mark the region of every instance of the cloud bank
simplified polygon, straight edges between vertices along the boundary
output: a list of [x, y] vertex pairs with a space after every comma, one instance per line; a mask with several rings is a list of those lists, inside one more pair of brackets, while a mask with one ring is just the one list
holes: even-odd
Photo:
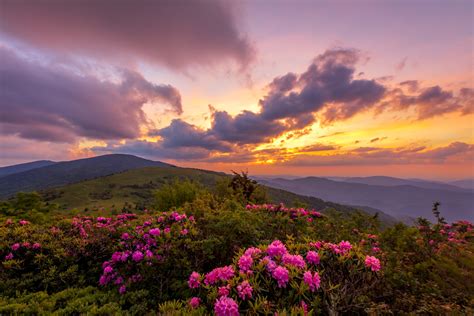
[[23, 1], [3, 0], [1, 5], [2, 11], [0, 22], [1, 33], [13, 38], [21, 40], [34, 46], [66, 53], [73, 53], [116, 62], [138, 62], [159, 63], [175, 69], [182, 69], [195, 65], [212, 65], [225, 60], [232, 60], [242, 67], [246, 67], [254, 58], [254, 48], [239, 29], [236, 9], [227, 1], [217, 0], [177, 1], [121, 0], [55, 0], [41, 1], [27, 0]]
[[140, 136], [140, 128], [149, 122], [142, 108], [146, 103], [161, 104], [177, 114], [182, 114], [181, 96], [177, 89], [169, 85], [157, 85], [147, 81], [138, 73], [121, 69], [121, 83], [102, 81], [93, 76], [80, 74], [64, 68], [41, 65], [30, 60], [20, 57], [9, 49], [0, 47], [0, 97], [0, 112], [1, 134], [6, 135], [17, 135], [22, 138], [59, 142], [72, 142], [79, 137], [108, 140], [113, 139], [128, 139]]

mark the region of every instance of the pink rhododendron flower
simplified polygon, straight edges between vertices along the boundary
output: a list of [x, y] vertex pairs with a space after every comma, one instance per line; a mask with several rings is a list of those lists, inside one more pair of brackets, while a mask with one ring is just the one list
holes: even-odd
[[306, 316], [308, 313], [308, 308], [307, 304], [303, 301], [302, 300], [300, 304], [301, 306], [302, 310], [303, 309], [304, 316]]
[[216, 315], [217, 316], [237, 316], [239, 315], [238, 304], [231, 298], [224, 296], [223, 296], [216, 300], [214, 307], [214, 311]]
[[19, 249], [21, 246], [19, 243], [16, 243], [12, 245], [11, 248], [11, 249], [15, 251]]
[[292, 255], [287, 253], [285, 254], [284, 254], [282, 258], [282, 262], [286, 265], [290, 265], [299, 268], [303, 268], [307, 265], [306, 264], [302, 256], [300, 255]]
[[31, 244], [28, 242], [24, 242], [23, 241], [22, 246], [26, 248], [30, 248]]
[[130, 235], [128, 233], [124, 233], [121, 235], [121, 239], [125, 240], [129, 240], [130, 239]]
[[352, 245], [347, 241], [341, 241], [338, 245], [338, 247], [341, 253], [344, 254], [348, 252], [348, 251], [352, 249]]
[[286, 247], [285, 246], [281, 241], [277, 240], [275, 240], [268, 246], [267, 251], [268, 255], [272, 257], [280, 256], [286, 253], [287, 251]]
[[108, 278], [104, 275], [102, 275], [99, 280], [99, 284], [102, 286], [106, 285], [108, 282]]
[[142, 252], [137, 250], [137, 251], [134, 252], [132, 256], [132, 259], [137, 262], [141, 261], [144, 257], [143, 253]]
[[120, 286], [119, 291], [120, 294], [124, 294], [126, 291], [126, 287], [127, 286], [124, 285]]
[[207, 274], [206, 274], [204, 282], [207, 285], [213, 284], [220, 280], [225, 281], [233, 277], [235, 272], [232, 266], [223, 266], [225, 267], [216, 268]]
[[218, 295], [221, 296], [228, 296], [230, 291], [229, 290], [229, 286], [221, 286], [223, 287], [219, 287], [218, 291]]
[[380, 252], [380, 248], [378, 247], [372, 247], [372, 251], [376, 253], [379, 252]]
[[23, 226], [25, 225], [29, 225], [31, 223], [29, 221], [25, 220], [21, 220], [20, 219], [19, 224]]
[[190, 307], [194, 309], [198, 307], [199, 307], [201, 301], [200, 298], [196, 297], [192, 297], [189, 302], [189, 305], [192, 306]]
[[151, 250], [147, 249], [145, 252], [145, 256], [148, 258], [153, 258], [153, 252]]
[[266, 256], [260, 260], [261, 263], [265, 263], [266, 267], [266, 269], [270, 272], [271, 272], [278, 266], [270, 257]]
[[32, 248], [36, 250], [41, 249], [41, 244], [39, 243], [34, 243], [32, 246]]
[[182, 229], [184, 230], [181, 230], [180, 234], [181, 232], [181, 235], [187, 235], [188, 234], [188, 230], [186, 229]]
[[311, 271], [306, 271], [303, 276], [303, 279], [305, 283], [309, 286], [311, 292], [313, 292], [320, 287], [320, 277], [318, 273], [319, 272], [314, 272], [314, 274], [311, 273]]
[[14, 257], [13, 253], [9, 253], [9, 254], [5, 256], [6, 261], [7, 260], [10, 260], [14, 258]]
[[248, 281], [243, 281], [239, 286], [238, 284], [237, 289], [239, 297], [243, 300], [245, 300], [248, 298], [252, 298], [252, 293], [253, 289], [250, 285]]
[[113, 272], [113, 268], [110, 266], [106, 266], [104, 269], [104, 273], [105, 275], [109, 274]]
[[380, 270], [381, 268], [380, 261], [376, 257], [370, 256], [366, 256], [365, 263], [366, 267], [370, 268], [372, 271], [376, 272]]
[[244, 255], [252, 256], [253, 257], [261, 253], [262, 252], [261, 249], [255, 247], [251, 247], [245, 250]]
[[188, 282], [188, 286], [191, 288], [198, 288], [200, 285], [200, 277], [201, 277], [199, 273], [197, 272], [192, 272], [189, 278]]
[[308, 251], [306, 255], [306, 259], [309, 263], [314, 264], [316, 265], [320, 263], [320, 259], [319, 254], [315, 251]]
[[314, 247], [318, 249], [321, 249], [323, 246], [323, 242], [319, 241], [315, 242], [311, 242], [310, 245], [310, 246]]
[[168, 227], [164, 229], [164, 231], [166, 234], [170, 233], [171, 229]]
[[251, 256], [249, 255], [242, 255], [239, 260], [238, 263], [240, 270], [245, 273], [249, 271], [253, 263], [253, 260]]
[[153, 236], [159, 236], [161, 232], [159, 228], [152, 228], [151, 230], [150, 228], [149, 234]]
[[287, 269], [281, 266], [279, 266], [275, 268], [272, 273], [273, 278], [277, 280], [278, 286], [279, 287], [286, 287], [287, 284], [289, 280], [289, 273]]

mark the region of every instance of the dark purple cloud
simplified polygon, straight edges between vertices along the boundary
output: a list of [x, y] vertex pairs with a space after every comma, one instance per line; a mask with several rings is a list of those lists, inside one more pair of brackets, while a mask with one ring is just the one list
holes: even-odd
[[277, 136], [285, 132], [286, 128], [282, 123], [265, 120], [261, 115], [248, 111], [244, 111], [233, 118], [226, 111], [215, 111], [212, 116], [212, 127], [209, 133], [216, 136], [218, 139], [239, 144], [253, 144], [265, 142], [272, 138]]
[[408, 87], [409, 95], [402, 89], [396, 88], [387, 93], [387, 99], [379, 104], [378, 111], [380, 112], [387, 109], [390, 109], [398, 111], [405, 110], [409, 108], [414, 108], [417, 113], [417, 119], [422, 120], [450, 113], [457, 112], [464, 114], [472, 113], [474, 105], [474, 90], [469, 88], [461, 88], [457, 94], [452, 91], [448, 91], [437, 85], [425, 88], [419, 88], [418, 81], [407, 81], [399, 84], [403, 87]]
[[[359, 51], [350, 49], [333, 49], [327, 51], [316, 58], [306, 71], [298, 76], [291, 73], [275, 79], [269, 86], [269, 94], [259, 102], [262, 109], [261, 115], [267, 120], [292, 119], [300, 121], [305, 117], [321, 110], [325, 109], [322, 119], [328, 122], [349, 118], [361, 111], [372, 106], [382, 99], [386, 88], [374, 80], [354, 79], [355, 67], [360, 58]], [[306, 121], [312, 123], [311, 119]]]
[[163, 64], [173, 68], [180, 69], [193, 65], [208, 65], [228, 59], [235, 60], [240, 66], [245, 66], [253, 59], [254, 51], [251, 44], [239, 30], [235, 9], [230, 2], [218, 0], [176, 1], [126, 0], [51, 0], [45, 1], [25, 0], [21, 1], [11, 0], [2, 0], [1, 5], [1, 12], [0, 26], [1, 32], [11, 37], [22, 40], [35, 46], [67, 53], [73, 53], [122, 62], [144, 61]]
[[142, 108], [145, 103], [162, 103], [179, 115], [182, 111], [180, 92], [170, 85], [156, 85], [145, 80], [140, 74], [125, 70], [121, 71], [121, 83], [102, 81], [95, 77], [87, 75], [81, 75], [69, 70], [51, 65], [46, 66], [21, 58], [12, 51], [0, 47], [0, 119], [2, 134], [16, 134], [23, 138], [61, 142], [72, 142], [78, 137], [85, 137], [95, 139], [114, 139], [133, 138], [140, 135], [140, 127], [149, 122]]
[[210, 150], [215, 150], [223, 152], [231, 151], [231, 146], [208, 132], [196, 127], [179, 119], [174, 119], [169, 126], [149, 133], [150, 136], [159, 136], [162, 138], [161, 147], [169, 149], [187, 147], [198, 147]]

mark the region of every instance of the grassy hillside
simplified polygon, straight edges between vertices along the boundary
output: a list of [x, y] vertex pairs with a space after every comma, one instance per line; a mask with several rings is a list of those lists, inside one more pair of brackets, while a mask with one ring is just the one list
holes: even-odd
[[[174, 180], [187, 178], [198, 182], [212, 190], [219, 179], [228, 176], [222, 173], [195, 169], [170, 167], [149, 167], [145, 168], [135, 169], [121, 173], [80, 182], [41, 192], [46, 201], [59, 204], [61, 209], [86, 209], [115, 208], [119, 209], [126, 205], [150, 206], [153, 198], [153, 192], [164, 184]], [[345, 212], [355, 211], [355, 208], [330, 202], [326, 202], [318, 198], [305, 196], [274, 188], [266, 187], [269, 199], [275, 203], [283, 203], [290, 206], [297, 204], [304, 205], [321, 211], [333, 208]], [[384, 217], [387, 222], [393, 219]]]

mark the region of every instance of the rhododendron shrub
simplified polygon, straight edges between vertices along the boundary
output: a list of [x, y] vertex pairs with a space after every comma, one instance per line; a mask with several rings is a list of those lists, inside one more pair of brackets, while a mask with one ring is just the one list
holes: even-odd
[[123, 233], [116, 241], [117, 245], [114, 252], [107, 261], [102, 262], [103, 272], [99, 279], [99, 284], [103, 286], [110, 285], [116, 287], [122, 295], [129, 289], [145, 288], [149, 290], [155, 287], [160, 290], [167, 289], [171, 282], [170, 276], [175, 268], [175, 264], [179, 259], [183, 259], [188, 251], [189, 236], [195, 234], [194, 218], [175, 212], [171, 212], [147, 218], [144, 222]]
[[288, 208], [283, 205], [285, 204], [280, 204], [276, 205], [272, 204], [268, 204], [254, 205], [250, 204], [246, 206], [247, 210], [272, 213], [285, 215], [294, 220], [299, 219], [303, 219], [309, 222], [311, 222], [316, 219], [323, 217], [321, 213], [314, 210], [307, 210], [304, 208]]
[[247, 248], [236, 256], [232, 265], [215, 268], [209, 272], [201, 274], [195, 271], [189, 276], [188, 285], [206, 308], [218, 315], [239, 315], [239, 313], [273, 313], [286, 309], [292, 309], [302, 312], [342, 312], [363, 307], [370, 290], [380, 277], [382, 266], [379, 258], [362, 253], [359, 248], [345, 241], [336, 244], [324, 242], [296, 243], [290, 241], [285, 244], [277, 240], [265, 246]]

